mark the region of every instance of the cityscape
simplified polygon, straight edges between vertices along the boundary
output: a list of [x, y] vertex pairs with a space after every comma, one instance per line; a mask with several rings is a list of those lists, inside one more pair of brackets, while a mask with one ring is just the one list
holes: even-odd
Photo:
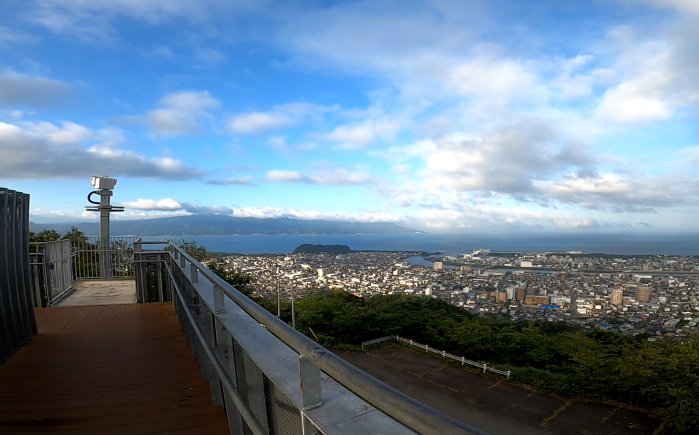
[[665, 337], [681, 339], [696, 331], [699, 320], [699, 259], [695, 256], [635, 256], [583, 255], [577, 252], [561, 253], [492, 253], [485, 248], [458, 256], [427, 257], [431, 262], [413, 252], [353, 252], [342, 254], [236, 255], [222, 258], [227, 269], [253, 276], [254, 295], [274, 301], [278, 297], [285, 301], [300, 298], [315, 290], [347, 291], [362, 298], [380, 294], [424, 295], [438, 298], [475, 314], [494, 315], [513, 320], [564, 322], [586, 328], [599, 328], [630, 335], [647, 334], [649, 342]]

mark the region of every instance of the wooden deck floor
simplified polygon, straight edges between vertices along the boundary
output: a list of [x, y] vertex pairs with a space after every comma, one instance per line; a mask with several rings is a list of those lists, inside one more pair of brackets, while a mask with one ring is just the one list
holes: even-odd
[[201, 380], [198, 367], [181, 331], [172, 305], [167, 303], [62, 307], [37, 309], [38, 335], [0, 367], [0, 433], [40, 432], [45, 433], [117, 433], [121, 434], [152, 433], [185, 433], [228, 434], [228, 428], [224, 411], [212, 405], [208, 384]]

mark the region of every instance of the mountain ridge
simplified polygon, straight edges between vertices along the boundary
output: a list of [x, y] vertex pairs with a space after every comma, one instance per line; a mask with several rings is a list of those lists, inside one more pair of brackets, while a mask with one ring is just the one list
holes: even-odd
[[[208, 235], [295, 234], [396, 234], [413, 233], [417, 231], [389, 222], [364, 222], [315, 219], [309, 220], [290, 218], [256, 218], [206, 214], [195, 214], [195, 215], [133, 220], [110, 220], [110, 235], [119, 236], [127, 235], [150, 236]], [[64, 235], [73, 225], [90, 237], [99, 235], [99, 222], [38, 223], [30, 222], [30, 231], [39, 232], [46, 229], [53, 229]]]

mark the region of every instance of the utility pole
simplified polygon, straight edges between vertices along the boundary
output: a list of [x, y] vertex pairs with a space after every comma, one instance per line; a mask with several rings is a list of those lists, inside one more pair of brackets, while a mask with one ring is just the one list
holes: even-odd
[[295, 288], [292, 284], [291, 293], [291, 306], [292, 322], [292, 326], [295, 330]]
[[280, 288], [279, 275], [279, 271], [277, 271], [277, 317], [280, 318]]
[[[91, 183], [96, 189], [88, 194], [87, 198], [89, 202], [98, 206], [87, 206], [85, 210], [92, 211], [100, 211], [100, 243], [98, 247], [100, 254], [100, 267], [101, 277], [105, 279], [112, 279], [111, 256], [109, 240], [110, 228], [110, 212], [123, 212], [125, 208], [119, 207], [111, 206], [110, 199], [113, 194], [113, 190], [117, 180], [106, 176], [95, 176], [91, 178]], [[100, 202], [94, 201], [91, 197], [95, 194], [100, 195]]]

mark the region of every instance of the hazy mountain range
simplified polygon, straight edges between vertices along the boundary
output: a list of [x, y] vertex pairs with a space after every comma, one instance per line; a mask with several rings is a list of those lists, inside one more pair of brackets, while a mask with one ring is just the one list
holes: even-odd
[[[392, 223], [380, 222], [379, 223], [325, 220], [307, 220], [287, 218], [239, 218], [230, 216], [197, 214], [195, 215], [124, 221], [114, 220], [110, 221], [110, 235], [116, 236], [121, 235], [153, 236], [170, 235], [220, 235], [243, 234], [390, 234], [414, 233], [414, 230]], [[53, 229], [64, 235], [73, 225], [90, 237], [99, 235], [99, 223], [95, 222], [54, 223], [46, 224], [30, 222], [30, 231], [39, 232], [45, 229]]]

